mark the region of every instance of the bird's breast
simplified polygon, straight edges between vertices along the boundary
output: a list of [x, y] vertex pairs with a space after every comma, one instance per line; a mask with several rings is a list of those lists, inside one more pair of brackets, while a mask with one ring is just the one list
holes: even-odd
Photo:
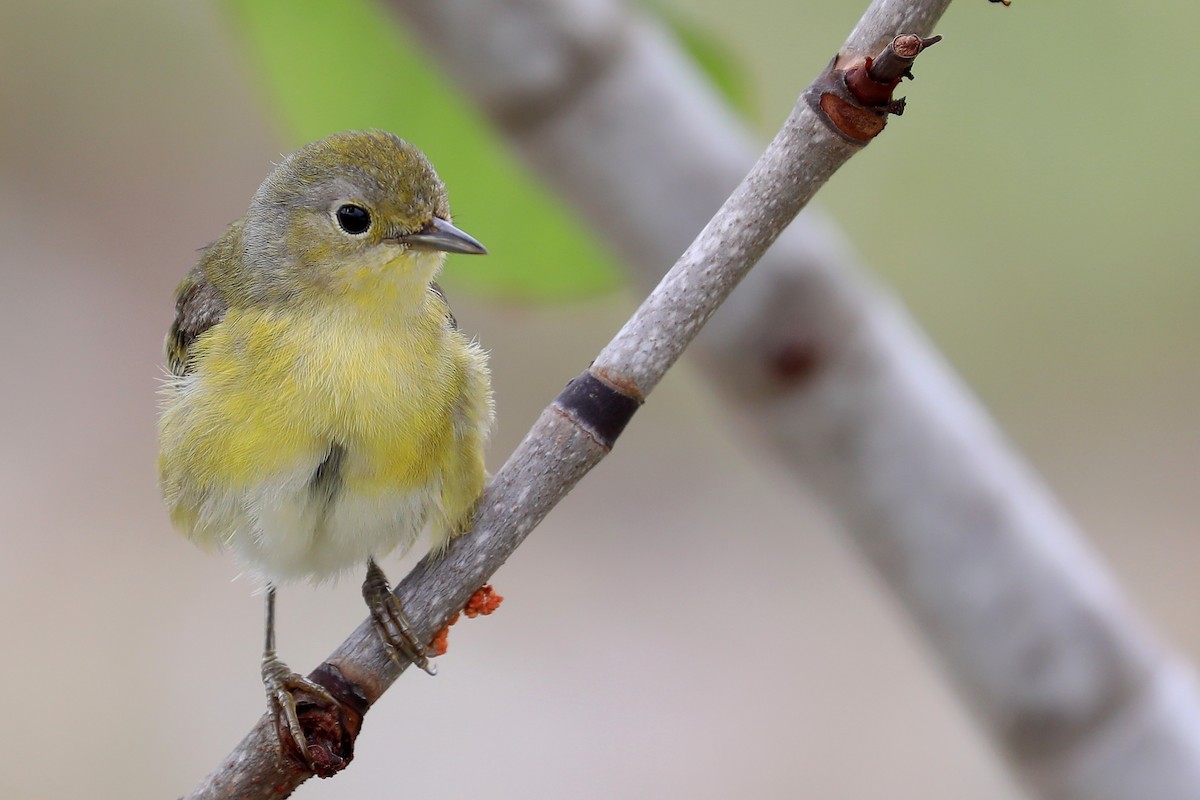
[[212, 467], [241, 482], [288, 470], [324, 455], [332, 445], [342, 448], [341, 479], [347, 491], [365, 495], [423, 485], [435, 472], [452, 435], [451, 410], [463, 381], [462, 368], [449, 343], [444, 325], [436, 314], [367, 320], [337, 310], [303, 314], [258, 309], [250, 311], [233, 310], [200, 346], [195, 390], [205, 396], [193, 405], [204, 418], [191, 427], [210, 437], [203, 449], [219, 455], [223, 463]]

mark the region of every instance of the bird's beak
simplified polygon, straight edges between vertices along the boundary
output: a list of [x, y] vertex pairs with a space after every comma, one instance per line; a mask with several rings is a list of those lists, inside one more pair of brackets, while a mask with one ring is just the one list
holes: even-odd
[[393, 241], [401, 242], [413, 249], [439, 251], [466, 254], [486, 254], [487, 250], [478, 240], [453, 225], [449, 222], [434, 216], [429, 224], [419, 231], [394, 237]]

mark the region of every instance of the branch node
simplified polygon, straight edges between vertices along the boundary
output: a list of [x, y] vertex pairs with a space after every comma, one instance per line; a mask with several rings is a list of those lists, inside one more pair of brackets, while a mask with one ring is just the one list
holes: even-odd
[[768, 370], [771, 377], [782, 386], [793, 386], [813, 377], [823, 362], [825, 353], [816, 341], [798, 339], [788, 342], [774, 351], [767, 362]]
[[896, 37], [875, 57], [868, 57], [839, 69], [836, 56], [805, 94], [808, 103], [840, 136], [851, 142], [866, 144], [884, 129], [888, 115], [901, 115], [905, 108], [905, 99], [894, 99], [892, 94], [903, 78], [913, 79], [911, 66], [917, 56], [925, 49], [942, 40], [941, 36], [924, 38], [916, 34], [903, 34]]
[[281, 757], [292, 767], [305, 771], [310, 770], [320, 778], [332, 777], [349, 765], [354, 756], [354, 744], [361, 727], [363, 717], [369, 705], [368, 700], [354, 683], [346, 678], [336, 666], [325, 662], [312, 672], [309, 678], [327, 689], [337, 702], [336, 708], [299, 690], [296, 694], [297, 715], [308, 743], [308, 754], [298, 752], [294, 739], [286, 728], [286, 722], [277, 721]]
[[873, 82], [884, 85], [892, 84], [908, 73], [915, 58], [925, 49], [941, 41], [941, 36], [923, 38], [915, 34], [903, 34], [898, 36], [874, 59], [868, 59], [866, 70], [868, 76]]
[[643, 401], [642, 393], [627, 379], [615, 378], [607, 372], [596, 374], [589, 369], [570, 381], [553, 403], [561, 412], [587, 432], [596, 442], [607, 450], [611, 448]]

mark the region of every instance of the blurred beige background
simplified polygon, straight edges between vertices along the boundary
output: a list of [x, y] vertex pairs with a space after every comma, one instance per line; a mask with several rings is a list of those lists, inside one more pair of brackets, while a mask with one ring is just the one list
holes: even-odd
[[[0, 797], [178, 797], [216, 764], [265, 708], [258, 676], [261, 602], [227, 559], [206, 557], [170, 531], [154, 482], [155, 389], [173, 287], [204, 245], [238, 214], [284, 144], [218, 11], [203, 2], [103, 1], [0, 4], [0, 608], [0, 672], [10, 716], [0, 735]], [[469, 796], [514, 797], [783, 797], [1006, 800], [1021, 796], [961, 712], [902, 616], [808, 498], [744, 444], [686, 363], [656, 393], [613, 453], [538, 530], [495, 580], [507, 601], [496, 617], [457, 626], [436, 680], [408, 674], [368, 717], [355, 765], [334, 781], [306, 784], [302, 797]], [[1141, 611], [1188, 657], [1200, 655], [1197, 517], [1200, 512], [1200, 287], [1195, 226], [1200, 118], [1179, 90], [1200, 12], [1182, 0], [1134, 5], [1019, 1], [1011, 8], [961, 0], [938, 29], [948, 40], [919, 65], [907, 115], [839, 174], [821, 197], [1089, 533]], [[490, 461], [497, 466], [564, 381], [579, 371], [636, 302], [621, 295], [563, 309], [505, 307], [457, 294], [457, 317], [492, 350], [500, 422]], [[749, 0], [731, 14], [728, 0], [678, 0], [741, 55], [757, 88], [764, 139], [858, 18], [856, 4]], [[302, 672], [321, 659], [362, 616], [355, 579], [333, 588], [289, 587], [281, 595], [281, 654]]]

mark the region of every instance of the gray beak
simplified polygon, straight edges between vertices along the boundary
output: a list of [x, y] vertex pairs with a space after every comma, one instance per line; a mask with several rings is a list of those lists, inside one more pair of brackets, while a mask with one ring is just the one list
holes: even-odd
[[428, 250], [467, 254], [486, 254], [487, 250], [478, 240], [441, 218], [434, 217], [422, 230], [396, 237], [395, 241], [401, 242], [416, 250]]

